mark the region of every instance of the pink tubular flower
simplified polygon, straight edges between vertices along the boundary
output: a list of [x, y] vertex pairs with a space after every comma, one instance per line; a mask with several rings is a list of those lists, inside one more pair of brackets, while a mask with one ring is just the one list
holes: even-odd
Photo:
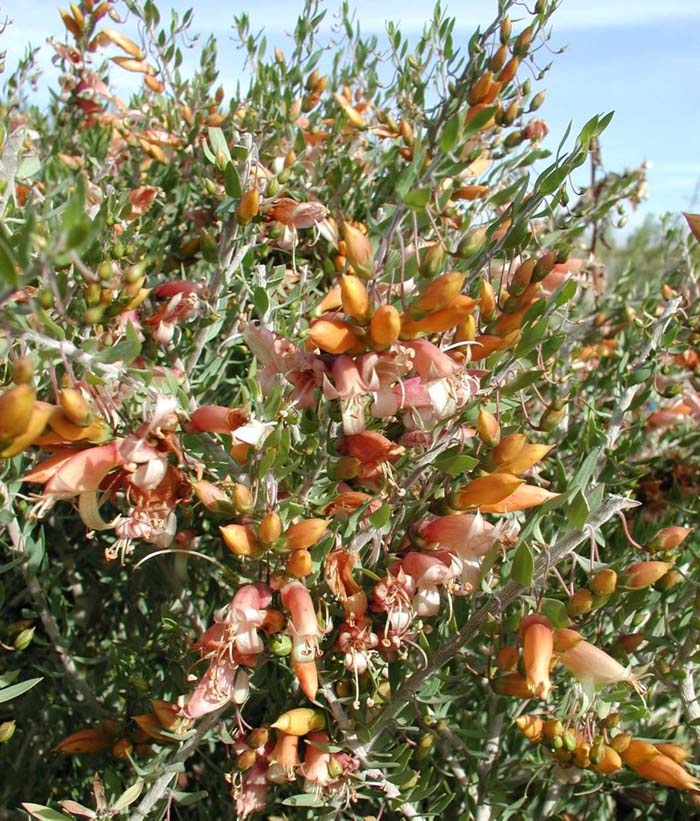
[[313, 602], [309, 593], [305, 586], [299, 582], [291, 582], [282, 589], [281, 593], [283, 605], [289, 610], [291, 617], [289, 629], [291, 633], [293, 643], [292, 658], [298, 663], [312, 662], [315, 658], [318, 650], [318, 640], [322, 634], [316, 615]]
[[183, 715], [188, 718], [195, 719], [218, 709], [230, 701], [241, 703], [247, 699], [248, 675], [245, 670], [230, 662], [218, 663], [213, 659], [207, 671], [189, 698], [187, 703], [183, 709]]
[[236, 817], [242, 819], [247, 818], [255, 813], [262, 812], [267, 808], [268, 798], [268, 770], [269, 766], [266, 758], [258, 756], [254, 764], [243, 776], [240, 786], [235, 788], [233, 795], [235, 802]]
[[316, 406], [316, 392], [321, 386], [325, 370], [322, 360], [318, 356], [302, 351], [296, 345], [261, 325], [252, 322], [244, 329], [243, 337], [259, 362], [263, 366], [258, 375], [264, 393], [268, 394], [282, 378], [294, 386], [290, 399], [302, 408], [311, 408]]
[[333, 385], [325, 376], [323, 391], [325, 397], [340, 400], [344, 431], [346, 435], [358, 434], [365, 429], [364, 399], [371, 391], [362, 378], [356, 364], [351, 357], [343, 355], [336, 358], [332, 366]]
[[605, 652], [584, 639], [574, 630], [562, 628], [555, 631], [554, 636], [554, 643], [555, 651], [561, 651], [557, 658], [578, 680], [596, 685], [607, 685], [623, 681], [633, 681], [629, 670]]
[[304, 760], [301, 770], [308, 784], [321, 789], [325, 788], [336, 780], [329, 772], [329, 767], [331, 760], [331, 754], [320, 749], [316, 745], [327, 745], [331, 742], [327, 733], [320, 731], [315, 731], [308, 734], [306, 738], [306, 748], [304, 754]]
[[455, 553], [463, 558], [483, 557], [489, 549], [499, 539], [499, 532], [496, 527], [485, 521], [479, 512], [475, 515], [469, 514], [453, 514], [435, 518], [431, 521], [423, 524], [419, 530], [421, 537], [429, 544], [437, 544]]

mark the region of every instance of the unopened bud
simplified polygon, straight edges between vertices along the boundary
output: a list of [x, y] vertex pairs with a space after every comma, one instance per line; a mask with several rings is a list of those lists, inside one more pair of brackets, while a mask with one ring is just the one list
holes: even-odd
[[509, 672], [515, 670], [517, 667], [519, 659], [519, 655], [516, 648], [508, 646], [504, 646], [499, 649], [495, 660], [496, 666], [500, 671]]
[[380, 349], [386, 348], [393, 344], [399, 337], [401, 330], [401, 317], [396, 308], [391, 305], [382, 305], [373, 315], [370, 322], [370, 337], [373, 347]]
[[622, 753], [626, 751], [632, 739], [632, 735], [629, 733], [619, 733], [611, 740], [610, 745], [617, 753]]
[[668, 562], [656, 561], [647, 561], [635, 563], [626, 568], [621, 579], [621, 583], [625, 586], [634, 589], [642, 589], [650, 586], [654, 584], [671, 569], [672, 564]]
[[257, 756], [253, 749], [245, 750], [237, 756], [235, 764], [236, 768], [240, 773], [248, 770], [255, 764]]
[[282, 530], [282, 523], [279, 514], [273, 511], [266, 514], [261, 523], [258, 530], [258, 535], [261, 543], [266, 546], [274, 544], [280, 537]]
[[480, 438], [488, 447], [494, 447], [498, 445], [501, 437], [499, 424], [495, 416], [482, 407], [479, 410], [477, 425], [477, 430]]
[[250, 489], [246, 485], [239, 483], [235, 483], [231, 490], [231, 499], [236, 510], [241, 513], [248, 512], [252, 509], [252, 501]]
[[7, 743], [15, 733], [16, 723], [13, 719], [12, 721], [7, 721], [0, 723], [0, 744]]
[[81, 390], [77, 388], [67, 387], [61, 390], [60, 397], [61, 408], [70, 421], [79, 426], [88, 426], [93, 420], [93, 415], [85, 399]]
[[301, 549], [293, 552], [289, 557], [286, 564], [287, 573], [294, 578], [303, 578], [307, 576], [312, 572], [313, 566], [313, 561], [310, 552], [306, 549]]
[[356, 276], [346, 274], [340, 277], [340, 286], [342, 305], [345, 312], [353, 319], [359, 322], [364, 322], [369, 319], [370, 309], [370, 304], [369, 295], [361, 279]]
[[593, 604], [593, 596], [590, 590], [585, 588], [581, 588], [574, 593], [570, 598], [567, 604], [567, 612], [570, 617], [575, 618], [579, 616], [587, 614], [591, 611]]
[[32, 642], [34, 635], [35, 627], [26, 627], [15, 639], [15, 650], [26, 650]]
[[419, 273], [426, 278], [432, 278], [438, 274], [443, 264], [446, 255], [444, 247], [440, 242], [437, 242], [421, 250], [420, 256]]
[[373, 251], [371, 243], [367, 237], [357, 228], [348, 222], [344, 222], [342, 228], [342, 232], [345, 243], [345, 256], [357, 275], [363, 279], [372, 279], [375, 272]]
[[31, 382], [33, 375], [33, 364], [29, 358], [24, 356], [18, 358], [13, 364], [12, 372], [13, 374], [13, 379], [16, 385], [23, 385], [28, 384]]
[[671, 526], [658, 531], [650, 541], [647, 548], [652, 552], [663, 552], [673, 550], [682, 544], [693, 529], [679, 526]]
[[564, 729], [562, 722], [558, 719], [554, 718], [549, 718], [544, 722], [543, 731], [543, 735], [550, 741], [563, 735]]
[[597, 572], [591, 583], [591, 588], [596, 595], [603, 596], [609, 596], [615, 591], [617, 584], [617, 573], [613, 570], [609, 568], [605, 568]]
[[681, 582], [683, 578], [680, 572], [674, 568], [668, 571], [656, 584], [656, 588], [662, 591], [667, 591], [675, 587]]
[[253, 187], [244, 193], [241, 197], [236, 213], [236, 217], [239, 223], [246, 224], [259, 214], [260, 206], [260, 196], [257, 187]]
[[269, 739], [269, 731], [264, 727], [260, 727], [253, 730], [246, 738], [246, 742], [251, 749], [255, 749], [266, 745]]
[[492, 284], [483, 278], [480, 285], [480, 314], [482, 321], [488, 321], [494, 316], [496, 305], [495, 293]]

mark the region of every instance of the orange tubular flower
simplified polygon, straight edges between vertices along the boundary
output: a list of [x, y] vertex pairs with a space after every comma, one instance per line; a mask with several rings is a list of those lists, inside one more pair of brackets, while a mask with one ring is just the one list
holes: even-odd
[[551, 688], [549, 673], [554, 647], [554, 632], [551, 622], [544, 616], [536, 613], [528, 616], [520, 622], [520, 634], [523, 645], [523, 655], [527, 685], [532, 693], [536, 696], [543, 699], [547, 698]]
[[341, 320], [320, 319], [313, 323], [309, 330], [309, 337], [314, 346], [330, 354], [338, 355], [357, 348], [360, 342], [360, 338], [351, 325]]
[[681, 765], [668, 756], [660, 753], [654, 745], [644, 741], [632, 740], [627, 748], [622, 754], [622, 760], [638, 774], [644, 778], [676, 789], [700, 792], [700, 781], [690, 773]]

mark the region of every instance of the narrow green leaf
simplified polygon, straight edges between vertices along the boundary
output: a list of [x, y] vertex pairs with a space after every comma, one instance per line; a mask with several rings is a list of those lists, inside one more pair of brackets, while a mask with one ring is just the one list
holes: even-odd
[[38, 678], [30, 679], [0, 690], [0, 703], [2, 703], [13, 699], [25, 693], [43, 680], [43, 676]]
[[224, 187], [227, 195], [234, 198], [238, 198], [241, 196], [242, 192], [241, 180], [236, 167], [233, 162], [229, 161], [226, 165], [224, 171]]
[[370, 522], [372, 526], [377, 529], [380, 529], [386, 525], [389, 520], [391, 512], [391, 506], [384, 504], [370, 516]]
[[445, 125], [442, 131], [439, 142], [440, 149], [446, 153], [451, 152], [457, 143], [460, 131], [460, 116], [458, 112], [449, 119]]
[[16, 286], [18, 281], [15, 258], [9, 246], [0, 238], [0, 277], [11, 285]]
[[420, 211], [424, 209], [430, 198], [431, 188], [418, 188], [407, 192], [402, 198], [405, 205], [414, 210]]
[[512, 564], [510, 576], [512, 580], [525, 587], [530, 586], [534, 572], [534, 559], [528, 544], [522, 543], [517, 549]]
[[72, 817], [64, 814], [49, 807], [32, 803], [23, 803], [22, 807], [34, 817], [43, 821], [73, 821]]

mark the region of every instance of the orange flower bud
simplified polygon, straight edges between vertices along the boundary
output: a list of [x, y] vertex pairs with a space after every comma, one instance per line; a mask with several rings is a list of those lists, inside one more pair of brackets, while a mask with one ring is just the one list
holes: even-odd
[[510, 474], [504, 473], [496, 473], [475, 479], [448, 497], [450, 506], [457, 510], [462, 510], [497, 503], [509, 496], [522, 484], [522, 480]]
[[520, 453], [525, 445], [526, 439], [526, 435], [515, 433], [503, 437], [491, 453], [491, 460], [495, 465], [499, 465], [513, 461]]
[[596, 595], [603, 596], [609, 596], [615, 591], [617, 584], [617, 573], [613, 570], [609, 568], [604, 568], [596, 573], [591, 584], [591, 588]]
[[344, 222], [341, 228], [346, 247], [345, 250], [345, 255], [348, 261], [355, 271], [358, 276], [363, 279], [371, 279], [374, 275], [375, 271], [374, 262], [374, 254], [371, 243], [367, 237], [357, 228], [348, 222]]
[[514, 79], [520, 64], [520, 59], [515, 55], [504, 67], [499, 75], [498, 80], [505, 86]]
[[[46, 427], [49, 419], [56, 410], [55, 406], [41, 402], [35, 402], [32, 407], [25, 431], [12, 439], [10, 444], [0, 451], [0, 457], [7, 458], [17, 455], [33, 444], [41, 435]], [[2, 447], [2, 437], [0, 437], [0, 447]], [[2, 419], [2, 415], [0, 411], [0, 420]]]
[[364, 322], [369, 318], [370, 310], [370, 304], [369, 295], [363, 283], [358, 277], [351, 275], [343, 275], [340, 279], [340, 290], [343, 310], [354, 320]]
[[677, 763], [681, 764], [688, 759], [692, 758], [692, 754], [682, 745], [670, 742], [667, 742], [654, 745], [659, 752], [667, 756]]
[[475, 339], [477, 330], [475, 316], [469, 316], [457, 325], [454, 336], [454, 342], [472, 341]]
[[498, 461], [498, 471], [507, 472], [518, 475], [526, 471], [537, 463], [549, 453], [553, 446], [549, 445], [533, 444], [525, 444], [511, 460]]
[[282, 529], [282, 523], [279, 514], [273, 511], [266, 514], [261, 523], [258, 530], [258, 536], [262, 544], [266, 546], [271, 546], [280, 537]]
[[198, 500], [210, 511], [219, 515], [232, 515], [235, 511], [232, 503], [228, 495], [220, 488], [216, 485], [206, 480], [192, 483], [192, 488]]
[[619, 754], [610, 745], [603, 745], [602, 756], [601, 760], [593, 765], [593, 769], [602, 774], [611, 774], [622, 768], [622, 760]]
[[315, 701], [318, 689], [318, 672], [316, 664], [314, 660], [299, 662], [292, 657], [292, 667], [300, 685], [302, 691], [310, 701]]
[[529, 715], [524, 715], [519, 717], [515, 720], [515, 724], [527, 739], [535, 743], [541, 742], [544, 724], [543, 720], [537, 716]]
[[455, 326], [471, 313], [477, 305], [477, 301], [465, 295], [459, 294], [444, 308], [429, 314], [419, 320], [415, 321], [405, 316], [401, 318], [401, 338], [413, 338], [419, 333], [431, 334], [444, 332]]
[[138, 60], [143, 60], [145, 55], [141, 48], [133, 41], [120, 32], [110, 28], [106, 28], [101, 31], [101, 35], [105, 37], [132, 57]]
[[593, 605], [593, 595], [589, 589], [581, 588], [574, 593], [570, 598], [567, 604], [567, 611], [569, 616], [573, 618], [589, 613]]
[[250, 511], [252, 507], [252, 500], [250, 488], [243, 484], [239, 483], [235, 483], [231, 489], [231, 495], [233, 504], [236, 510], [241, 513]]
[[298, 550], [307, 549], [313, 546], [318, 542], [328, 529], [331, 520], [317, 518], [305, 519], [285, 529], [283, 537], [285, 547], [290, 550]]
[[551, 499], [555, 498], [560, 494], [532, 485], [521, 484], [513, 493], [502, 500], [492, 504], [483, 504], [479, 507], [482, 513], [495, 513], [497, 514], [508, 513], [529, 509], [540, 505]]
[[315, 346], [329, 353], [339, 355], [359, 346], [360, 338], [350, 324], [340, 320], [328, 320], [322, 319], [313, 323], [309, 330], [309, 337]]
[[249, 557], [257, 555], [259, 551], [259, 546], [252, 528], [242, 525], [232, 524], [219, 528], [225, 543], [229, 550], [236, 555]]
[[75, 424], [81, 426], [88, 426], [92, 421], [93, 417], [90, 409], [82, 393], [82, 391], [76, 388], [66, 387], [61, 390], [60, 397], [61, 408], [68, 418]]
[[645, 638], [643, 633], [639, 632], [639, 633], [626, 634], [619, 637], [619, 643], [625, 652], [629, 654], [635, 652], [641, 645]]
[[464, 200], [473, 201], [486, 195], [489, 191], [489, 187], [485, 185], [472, 184], [460, 188], [454, 191], [451, 195], [451, 200]]
[[543, 734], [546, 739], [551, 741], [554, 738], [562, 736], [564, 732], [564, 728], [560, 720], [552, 717], [545, 720], [543, 727]]
[[507, 672], [515, 670], [519, 661], [519, 655], [517, 649], [509, 646], [502, 646], [499, 650], [496, 656], [495, 662], [498, 669], [502, 671]]
[[651, 552], [663, 552], [673, 550], [682, 544], [693, 529], [679, 526], [670, 526], [662, 529], [658, 531], [649, 543], [648, 548]]
[[106, 722], [100, 727], [78, 731], [64, 738], [53, 748], [52, 752], [70, 754], [81, 754], [95, 752], [106, 748], [112, 744], [116, 729], [116, 725]]
[[421, 291], [418, 297], [408, 308], [408, 315], [410, 319], [419, 320], [425, 316], [447, 307], [460, 292], [465, 280], [465, 274], [460, 272], [449, 272], [428, 283]]
[[479, 411], [477, 426], [478, 433], [481, 439], [487, 446], [492, 447], [496, 446], [500, 441], [500, 427], [495, 416], [482, 407]]
[[0, 447], [4, 440], [9, 440], [22, 434], [27, 430], [34, 405], [35, 397], [35, 389], [28, 384], [21, 384], [6, 391], [0, 395]]
[[517, 672], [513, 672], [491, 680], [491, 687], [494, 692], [500, 695], [504, 695], [519, 698], [528, 699], [534, 697], [524, 677]]
[[549, 619], [539, 614], [531, 614], [520, 622], [520, 633], [523, 644], [523, 654], [526, 682], [532, 693], [539, 698], [546, 699], [551, 688], [549, 676], [549, 671], [553, 653], [553, 628]]
[[401, 318], [399, 312], [391, 305], [384, 305], [377, 309], [370, 321], [370, 338], [374, 347], [381, 349], [386, 348], [393, 344], [399, 337], [401, 329]]
[[303, 707], [289, 710], [279, 716], [275, 722], [271, 724], [272, 728], [276, 729], [282, 733], [299, 737], [315, 730], [322, 730], [325, 726], [325, 720], [324, 715], [321, 711]]
[[491, 71], [486, 71], [477, 79], [468, 92], [468, 102], [472, 105], [482, 102], [487, 95], [493, 80], [493, 75]]
[[656, 561], [647, 561], [635, 563], [626, 568], [621, 579], [623, 586], [635, 589], [642, 589], [650, 586], [654, 584], [671, 569], [672, 564], [668, 562]]
[[147, 75], [154, 73], [152, 66], [140, 60], [138, 60], [128, 57], [112, 57], [110, 60], [125, 70], [132, 73], [142, 73]]
[[303, 578], [307, 576], [312, 572], [313, 564], [312, 558], [310, 552], [305, 549], [300, 549], [293, 552], [289, 557], [286, 564], [286, 570], [289, 575], [295, 578]]
[[510, 281], [508, 288], [510, 294], [514, 296], [520, 296], [526, 290], [530, 283], [537, 260], [533, 257], [524, 261], [519, 265]]
[[34, 369], [31, 360], [27, 357], [20, 357], [13, 363], [12, 370], [13, 381], [18, 385], [25, 384], [30, 384], [33, 377]]
[[490, 60], [489, 67], [492, 72], [499, 72], [504, 65], [508, 57], [508, 48], [506, 44], [502, 44], [494, 53]]
[[239, 223], [246, 224], [259, 214], [260, 208], [260, 197], [258, 189], [254, 186], [248, 190], [242, 195], [238, 206], [236, 210], [236, 217]]
[[615, 751], [621, 754], [628, 748], [632, 740], [632, 737], [630, 733], [618, 733], [611, 741], [611, 745]]

